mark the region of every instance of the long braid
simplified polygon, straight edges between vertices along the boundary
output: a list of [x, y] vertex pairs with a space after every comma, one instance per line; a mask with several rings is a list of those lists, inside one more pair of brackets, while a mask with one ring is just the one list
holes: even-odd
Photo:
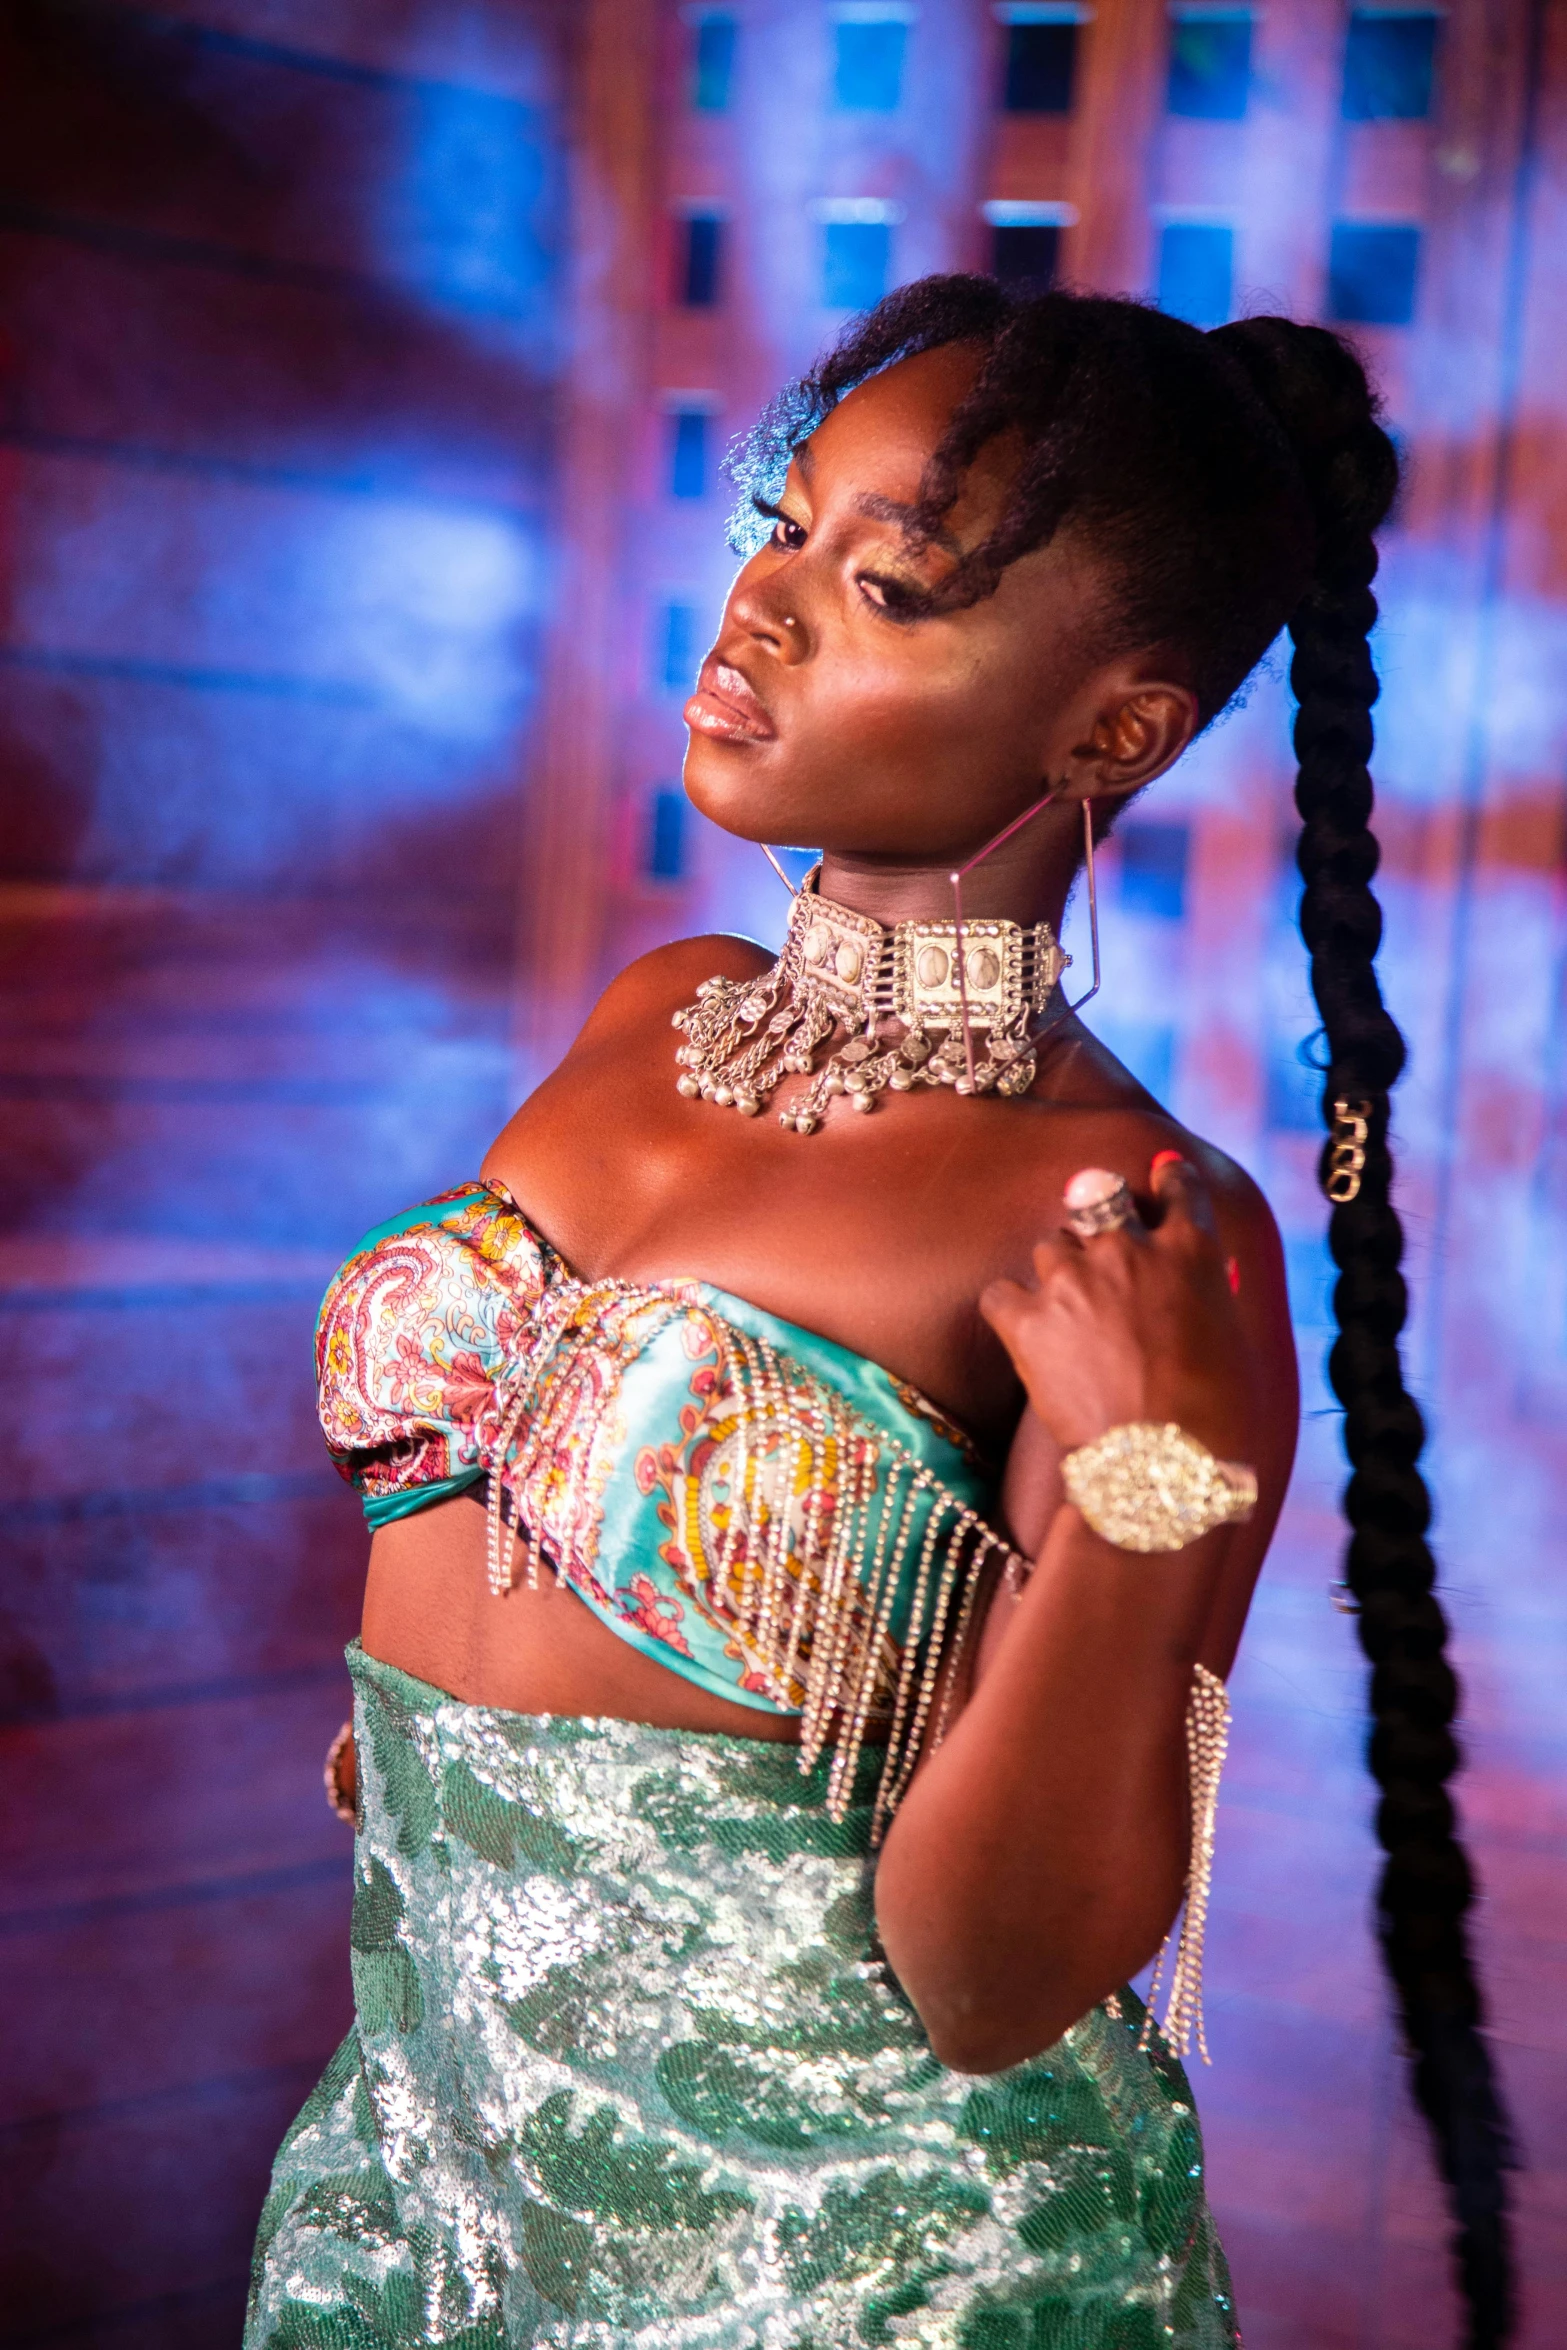
[[1378, 1893], [1380, 1938], [1413, 2058], [1415, 2093], [1431, 2124], [1458, 2221], [1457, 2253], [1473, 2350], [1490, 2350], [1510, 2337], [1513, 2317], [1504, 2172], [1511, 2153], [1489, 2052], [1479, 2030], [1483, 2010], [1465, 1927], [1474, 1887], [1446, 1785], [1461, 1760], [1452, 1730], [1459, 1697], [1429, 1543], [1430, 1499], [1418, 1464], [1425, 1438], [1421, 1413], [1405, 1387], [1398, 1344], [1406, 1317], [1402, 1224], [1392, 1204], [1387, 1098], [1406, 1058], [1403, 1037], [1383, 1005], [1373, 963], [1382, 926], [1371, 883], [1378, 861], [1368, 766], [1377, 683], [1366, 640], [1375, 616], [1375, 546], [1367, 533], [1312, 590], [1291, 622], [1301, 836], [1297, 858], [1305, 886], [1300, 919], [1327, 1041], [1325, 1182], [1337, 1102], [1368, 1104], [1365, 1162], [1355, 1197], [1331, 1208], [1328, 1241], [1338, 1272], [1329, 1378], [1344, 1412], [1344, 1443], [1352, 1467], [1343, 1502], [1351, 1530], [1345, 1571], [1371, 1672], [1369, 1765], [1381, 1791], [1376, 1826], [1386, 1858]]
[[[1216, 334], [1249, 373], [1296, 450], [1312, 510], [1315, 551], [1311, 582], [1290, 618], [1302, 896], [1299, 918], [1327, 1047], [1321, 1180], [1330, 1197], [1329, 1246], [1339, 1272], [1333, 1295], [1338, 1331], [1328, 1362], [1351, 1469], [1343, 1501], [1351, 1531], [1344, 1568], [1371, 1673], [1368, 1763], [1380, 1791], [1375, 1827], [1386, 1857], [1377, 1895], [1379, 1936], [1413, 2061], [1413, 2090], [1431, 2125], [1458, 2224], [1455, 2249], [1469, 2318], [1469, 2350], [1490, 2350], [1508, 2339], [1514, 2318], [1505, 2176], [1512, 2147], [1481, 2025], [1483, 2007], [1465, 1926], [1475, 1889], [1447, 1785], [1461, 1763], [1452, 1727], [1460, 1699], [1428, 1541], [1431, 1500], [1419, 1466], [1426, 1430], [1404, 1380], [1399, 1347], [1408, 1305], [1388, 1134], [1390, 1093], [1406, 1061], [1405, 1041], [1383, 1001], [1375, 968], [1383, 921], [1372, 885], [1379, 861], [1369, 766], [1378, 683], [1368, 640], [1377, 616], [1375, 534], [1396, 490], [1396, 464], [1354, 356], [1325, 331], [1257, 318]], [[1364, 1167], [1329, 1189], [1344, 1111], [1364, 1116]]]
[[[1447, 1786], [1460, 1761], [1452, 1729], [1458, 1696], [1427, 1538], [1431, 1503], [1419, 1469], [1424, 1423], [1403, 1382], [1399, 1345], [1408, 1307], [1388, 1145], [1388, 1096], [1405, 1062], [1404, 1040], [1382, 1001], [1374, 964], [1381, 936], [1371, 778], [1375, 535], [1395, 497], [1399, 466], [1358, 358], [1330, 332], [1279, 318], [1248, 318], [1205, 334], [1138, 303], [1061, 292], [1024, 300], [973, 277], [933, 277], [898, 290], [771, 408], [732, 458], [740, 491], [775, 493], [792, 450], [847, 390], [899, 357], [963, 340], [979, 347], [980, 368], [929, 464], [907, 528], [912, 545], [927, 543], [982, 446], [1005, 433], [1022, 445], [1006, 509], [925, 605], [950, 607], [991, 593], [1006, 566], [1070, 525], [1089, 541], [1110, 590], [1098, 617], [1102, 651], [1155, 646], [1195, 691], [1203, 724], [1225, 706], [1286, 623], [1294, 642], [1302, 924], [1327, 1045], [1325, 1183], [1339, 1101], [1364, 1108], [1365, 1152], [1355, 1195], [1331, 1209], [1337, 1331], [1328, 1372], [1345, 1414], [1349, 1582], [1371, 1671], [1369, 1764], [1380, 1791], [1376, 1828], [1387, 1857], [1378, 1893], [1379, 1935], [1413, 2060], [1414, 2087], [1452, 2193], [1470, 2350], [1491, 2350], [1510, 2336], [1513, 2314], [1505, 2177], [1511, 2143], [1487, 2047], [1465, 1924], [1474, 1889]], [[742, 506], [736, 545], [756, 543]]]

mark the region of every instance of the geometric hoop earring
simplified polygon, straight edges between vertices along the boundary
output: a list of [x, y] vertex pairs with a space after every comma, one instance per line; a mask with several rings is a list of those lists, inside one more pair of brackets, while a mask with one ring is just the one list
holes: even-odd
[[[974, 1057], [965, 980], [965, 958], [963, 938], [962, 879], [1060, 795], [1053, 791], [1029, 807], [949, 876], [954, 896], [954, 946], [963, 1024], [967, 1075], [972, 1085], [974, 1077]], [[1102, 977], [1097, 910], [1097, 894], [1091, 800], [1085, 797], [1083, 803], [1084, 861], [1089, 910], [1092, 982], [1082, 996], [1065, 1004], [1067, 1013], [1075, 1013], [1099, 991]]]
[[[984, 860], [1060, 795], [1054, 790], [1039, 799], [1006, 826], [949, 877], [954, 898], [954, 945], [963, 1028], [966, 1071], [971, 1087], [974, 1080], [975, 1064], [966, 985], [962, 880]], [[1082, 996], [1065, 1003], [1066, 1013], [1075, 1013], [1100, 991], [1102, 981], [1091, 799], [1082, 801], [1084, 842], [1083, 848], [1090, 928], [1092, 982]], [[768, 843], [757, 843], [792, 900], [799, 894]]]

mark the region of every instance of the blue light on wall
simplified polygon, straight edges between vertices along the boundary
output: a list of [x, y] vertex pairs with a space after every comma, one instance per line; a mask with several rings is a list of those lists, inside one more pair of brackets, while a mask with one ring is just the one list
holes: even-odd
[[1158, 300], [1161, 308], [1205, 329], [1223, 323], [1230, 316], [1233, 270], [1233, 231], [1227, 226], [1213, 223], [1173, 222], [1164, 226], [1160, 239]]
[[406, 175], [384, 192], [383, 234], [395, 269], [418, 280], [443, 307], [542, 322], [550, 300], [556, 173], [539, 111], [499, 97], [431, 82], [417, 88], [413, 141]]
[[688, 805], [683, 791], [676, 786], [656, 788], [649, 804], [644, 869], [649, 878], [662, 881], [677, 881], [685, 877], [686, 867], [687, 819]]
[[1285, 1034], [1275, 1029], [1267, 1039], [1265, 1074], [1265, 1116], [1268, 1129], [1279, 1132], [1322, 1133], [1323, 1075], [1314, 1058], [1320, 1040]]
[[692, 101], [696, 111], [726, 112], [731, 102], [736, 36], [735, 18], [727, 13], [715, 12], [701, 16], [694, 29], [692, 68]]
[[1415, 225], [1379, 223], [1338, 223], [1332, 231], [1329, 274], [1328, 315], [1335, 323], [1401, 326], [1411, 324], [1414, 315], [1419, 267], [1420, 231]]
[[1174, 1079], [1176, 1036], [1174, 1027], [1168, 1022], [1107, 1014], [1095, 1023], [1095, 1031], [1136, 1080], [1161, 1102], [1169, 1101]]
[[837, 107], [853, 111], [894, 112], [901, 102], [907, 27], [901, 19], [874, 17], [867, 21], [853, 19], [841, 20], [835, 25], [834, 96]]
[[838, 220], [824, 223], [823, 303], [826, 307], [861, 311], [873, 308], [887, 290], [891, 263], [891, 227], [886, 221]]
[[1359, 10], [1350, 15], [1346, 40], [1342, 109], [1344, 118], [1355, 121], [1424, 119], [1431, 114], [1435, 53], [1439, 21], [1435, 13]]
[[701, 613], [695, 605], [673, 601], [664, 607], [661, 616], [657, 654], [657, 674], [662, 689], [686, 695], [693, 687], [699, 662], [702, 630]]
[[1172, 13], [1167, 103], [1170, 114], [1212, 120], [1243, 118], [1246, 112], [1250, 86], [1251, 13], [1203, 8]]
[[670, 494], [676, 499], [701, 499], [707, 492], [709, 467], [708, 454], [710, 417], [706, 408], [678, 407], [670, 411], [668, 449]]
[[1142, 820], [1119, 827], [1116, 836], [1120, 851], [1121, 903], [1127, 910], [1177, 921], [1184, 917], [1190, 842], [1190, 826], [1180, 822]]

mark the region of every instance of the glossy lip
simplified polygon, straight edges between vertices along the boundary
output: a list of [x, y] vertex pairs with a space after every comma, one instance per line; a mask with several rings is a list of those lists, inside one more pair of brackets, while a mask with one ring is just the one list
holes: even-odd
[[747, 679], [734, 666], [711, 656], [702, 665], [697, 688], [684, 706], [684, 721], [694, 732], [731, 741], [763, 741], [775, 739], [777, 731], [767, 711]]

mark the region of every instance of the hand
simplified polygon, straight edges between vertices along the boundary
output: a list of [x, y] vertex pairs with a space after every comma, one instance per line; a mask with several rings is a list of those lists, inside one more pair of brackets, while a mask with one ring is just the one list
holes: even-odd
[[1128, 1421], [1175, 1421], [1223, 1458], [1245, 1453], [1246, 1388], [1244, 1339], [1206, 1187], [1190, 1162], [1165, 1160], [1151, 1178], [1159, 1218], [1152, 1227], [1136, 1214], [1127, 1224], [1084, 1242], [1064, 1229], [1034, 1248], [1037, 1288], [999, 1279], [982, 1292], [978, 1307], [1012, 1357], [1035, 1414], [1065, 1453]]

